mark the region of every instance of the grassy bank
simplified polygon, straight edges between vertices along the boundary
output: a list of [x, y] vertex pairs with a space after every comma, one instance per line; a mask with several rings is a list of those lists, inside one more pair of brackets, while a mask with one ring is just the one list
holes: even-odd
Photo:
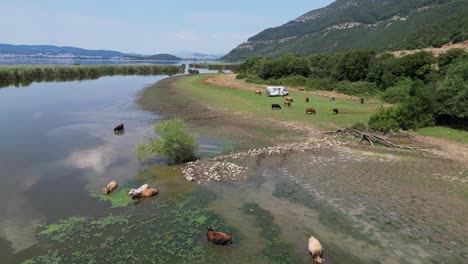
[[[277, 103], [283, 105], [283, 98], [279, 97], [266, 97], [265, 95], [259, 96], [250, 91], [238, 89], [233, 89], [208, 85], [202, 83], [202, 79], [207, 76], [191, 76], [177, 80], [177, 86], [189, 96], [201, 101], [213, 107], [224, 109], [265, 118], [273, 118], [282, 121], [300, 121], [324, 129], [330, 129], [338, 127], [349, 127], [358, 122], [367, 123], [369, 116], [382, 105], [378, 104], [372, 103], [361, 104], [356, 101], [338, 99], [332, 102], [326, 97], [312, 95], [308, 95], [298, 92], [294, 92], [290, 95], [295, 100], [292, 107], [283, 107], [283, 110], [275, 111], [271, 110], [271, 103]], [[317, 115], [306, 115], [304, 110], [308, 107], [314, 107], [317, 111]], [[338, 108], [341, 113], [337, 115], [333, 115], [332, 108]], [[305, 103], [305, 96], [310, 96], [310, 103]]]
[[44, 65], [6, 65], [4, 66], [0, 66], [0, 87], [12, 85], [20, 86], [18, 85], [27, 86], [33, 82], [52, 81], [68, 81], [75, 80], [96, 79], [103, 76], [124, 75], [172, 75], [184, 72], [185, 66], [153, 65], [87, 65], [83, 66], [79, 65], [56, 65], [52, 66]]
[[445, 139], [449, 140], [463, 143], [468, 144], [468, 133], [467, 131], [449, 128], [447, 127], [436, 126], [434, 127], [430, 127], [424, 128], [417, 130], [417, 133], [424, 136], [428, 136], [432, 137]]

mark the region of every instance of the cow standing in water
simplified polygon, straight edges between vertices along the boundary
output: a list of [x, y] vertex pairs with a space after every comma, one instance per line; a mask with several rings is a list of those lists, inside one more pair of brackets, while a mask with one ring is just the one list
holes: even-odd
[[114, 132], [123, 132], [124, 128], [124, 124], [122, 123], [118, 125], [114, 128]]
[[229, 245], [233, 243], [232, 238], [232, 236], [222, 232], [217, 232], [212, 228], [208, 228], [207, 235], [207, 240], [212, 242], [213, 244], [218, 245], [222, 245], [224, 246]]

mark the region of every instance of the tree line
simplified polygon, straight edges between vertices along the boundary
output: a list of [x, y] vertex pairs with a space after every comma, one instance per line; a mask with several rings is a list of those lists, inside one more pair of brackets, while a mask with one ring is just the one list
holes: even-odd
[[462, 127], [467, 130], [468, 124], [468, 53], [461, 49], [451, 49], [436, 58], [429, 52], [422, 51], [402, 57], [397, 57], [389, 53], [380, 54], [373, 50], [354, 50], [347, 52], [332, 54], [314, 54], [307, 57], [285, 54], [279, 58], [251, 57], [238, 66], [238, 78], [245, 79], [249, 82], [265, 84], [277, 84], [295, 86], [302, 86], [309, 90], [326, 90], [363, 97], [376, 97], [387, 103], [395, 104], [393, 107], [380, 110], [369, 119], [369, 127], [374, 130], [384, 132], [413, 129], [429, 126], [437, 124]]
[[51, 66], [35, 65], [33, 66], [0, 66], [0, 87], [12, 85], [20, 86], [18, 85], [27, 86], [33, 82], [52, 81], [68, 81], [75, 80], [96, 79], [103, 76], [124, 75], [172, 75], [184, 72], [186, 66], [182, 65], [178, 66], [168, 65], [83, 65], [65, 65]]

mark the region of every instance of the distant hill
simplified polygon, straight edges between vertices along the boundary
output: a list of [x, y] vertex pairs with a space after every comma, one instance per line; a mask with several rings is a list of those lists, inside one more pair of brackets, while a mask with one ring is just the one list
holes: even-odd
[[143, 55], [126, 56], [127, 59], [142, 60], [159, 60], [174, 61], [178, 61], [183, 59], [170, 54], [157, 54], [155, 55], [151, 55], [147, 56]]
[[0, 44], [0, 54], [28, 55], [29, 56], [66, 56], [89, 57], [100, 57], [105, 58], [118, 57], [122, 57], [126, 54], [117, 51], [107, 50], [89, 50], [80, 48], [72, 47], [62, 47], [50, 45], [20, 45], [4, 44]]
[[73, 47], [62, 47], [50, 45], [22, 45], [0, 44], [0, 55], [25, 56], [33, 58], [42, 58], [44, 57], [61, 58], [120, 58], [130, 60], [183, 60], [176, 56], [169, 54], [143, 55], [132, 53], [125, 53], [109, 50], [90, 50]]
[[278, 56], [289, 52], [301, 55], [307, 55], [312, 53], [335, 52], [359, 48], [372, 48], [380, 50], [409, 50], [430, 47], [437, 47], [450, 42], [461, 42], [468, 39], [468, 0], [338, 0], [328, 6], [323, 8], [311, 11], [279, 27], [267, 29], [252, 37], [246, 42], [240, 45], [221, 59], [225, 60], [234, 61], [257, 55], [264, 56]]
[[174, 54], [184, 59], [191, 60], [217, 60], [221, 58], [223, 56], [221, 55], [212, 54], [208, 54], [193, 52], [187, 51], [184, 51]]

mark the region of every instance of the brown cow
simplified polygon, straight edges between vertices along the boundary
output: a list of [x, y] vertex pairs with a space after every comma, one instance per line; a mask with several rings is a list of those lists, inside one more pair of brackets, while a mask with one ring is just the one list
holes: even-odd
[[291, 101], [287, 100], [285, 100], [284, 103], [285, 106], [291, 107]]
[[329, 100], [331, 101], [335, 101], [335, 97], [330, 97]]
[[292, 97], [286, 97], [285, 100], [287, 100], [291, 102], [295, 102], [294, 101]]
[[116, 181], [112, 181], [104, 188], [103, 189], [104, 194], [108, 194], [115, 190], [118, 186], [117, 182]]
[[305, 89], [303, 88], [299, 88], [299, 91], [305, 91]]
[[338, 114], [339, 113], [339, 109], [335, 108], [333, 108], [333, 114]]
[[309, 97], [306, 97], [305, 100], [306, 103], [309, 103], [310, 101]]
[[316, 112], [315, 108], [306, 108], [306, 114], [316, 114]]
[[257, 90], [256, 89], [255, 94], [262, 95], [262, 91], [261, 90]]
[[138, 193], [132, 194], [132, 199], [138, 199], [151, 197], [156, 195], [160, 192], [158, 190], [153, 188], [149, 188], [149, 189], [144, 190]]
[[207, 240], [212, 242], [213, 244], [218, 245], [222, 245], [224, 246], [229, 245], [233, 243], [232, 238], [232, 236], [222, 232], [217, 232], [212, 228], [208, 228], [207, 235]]

